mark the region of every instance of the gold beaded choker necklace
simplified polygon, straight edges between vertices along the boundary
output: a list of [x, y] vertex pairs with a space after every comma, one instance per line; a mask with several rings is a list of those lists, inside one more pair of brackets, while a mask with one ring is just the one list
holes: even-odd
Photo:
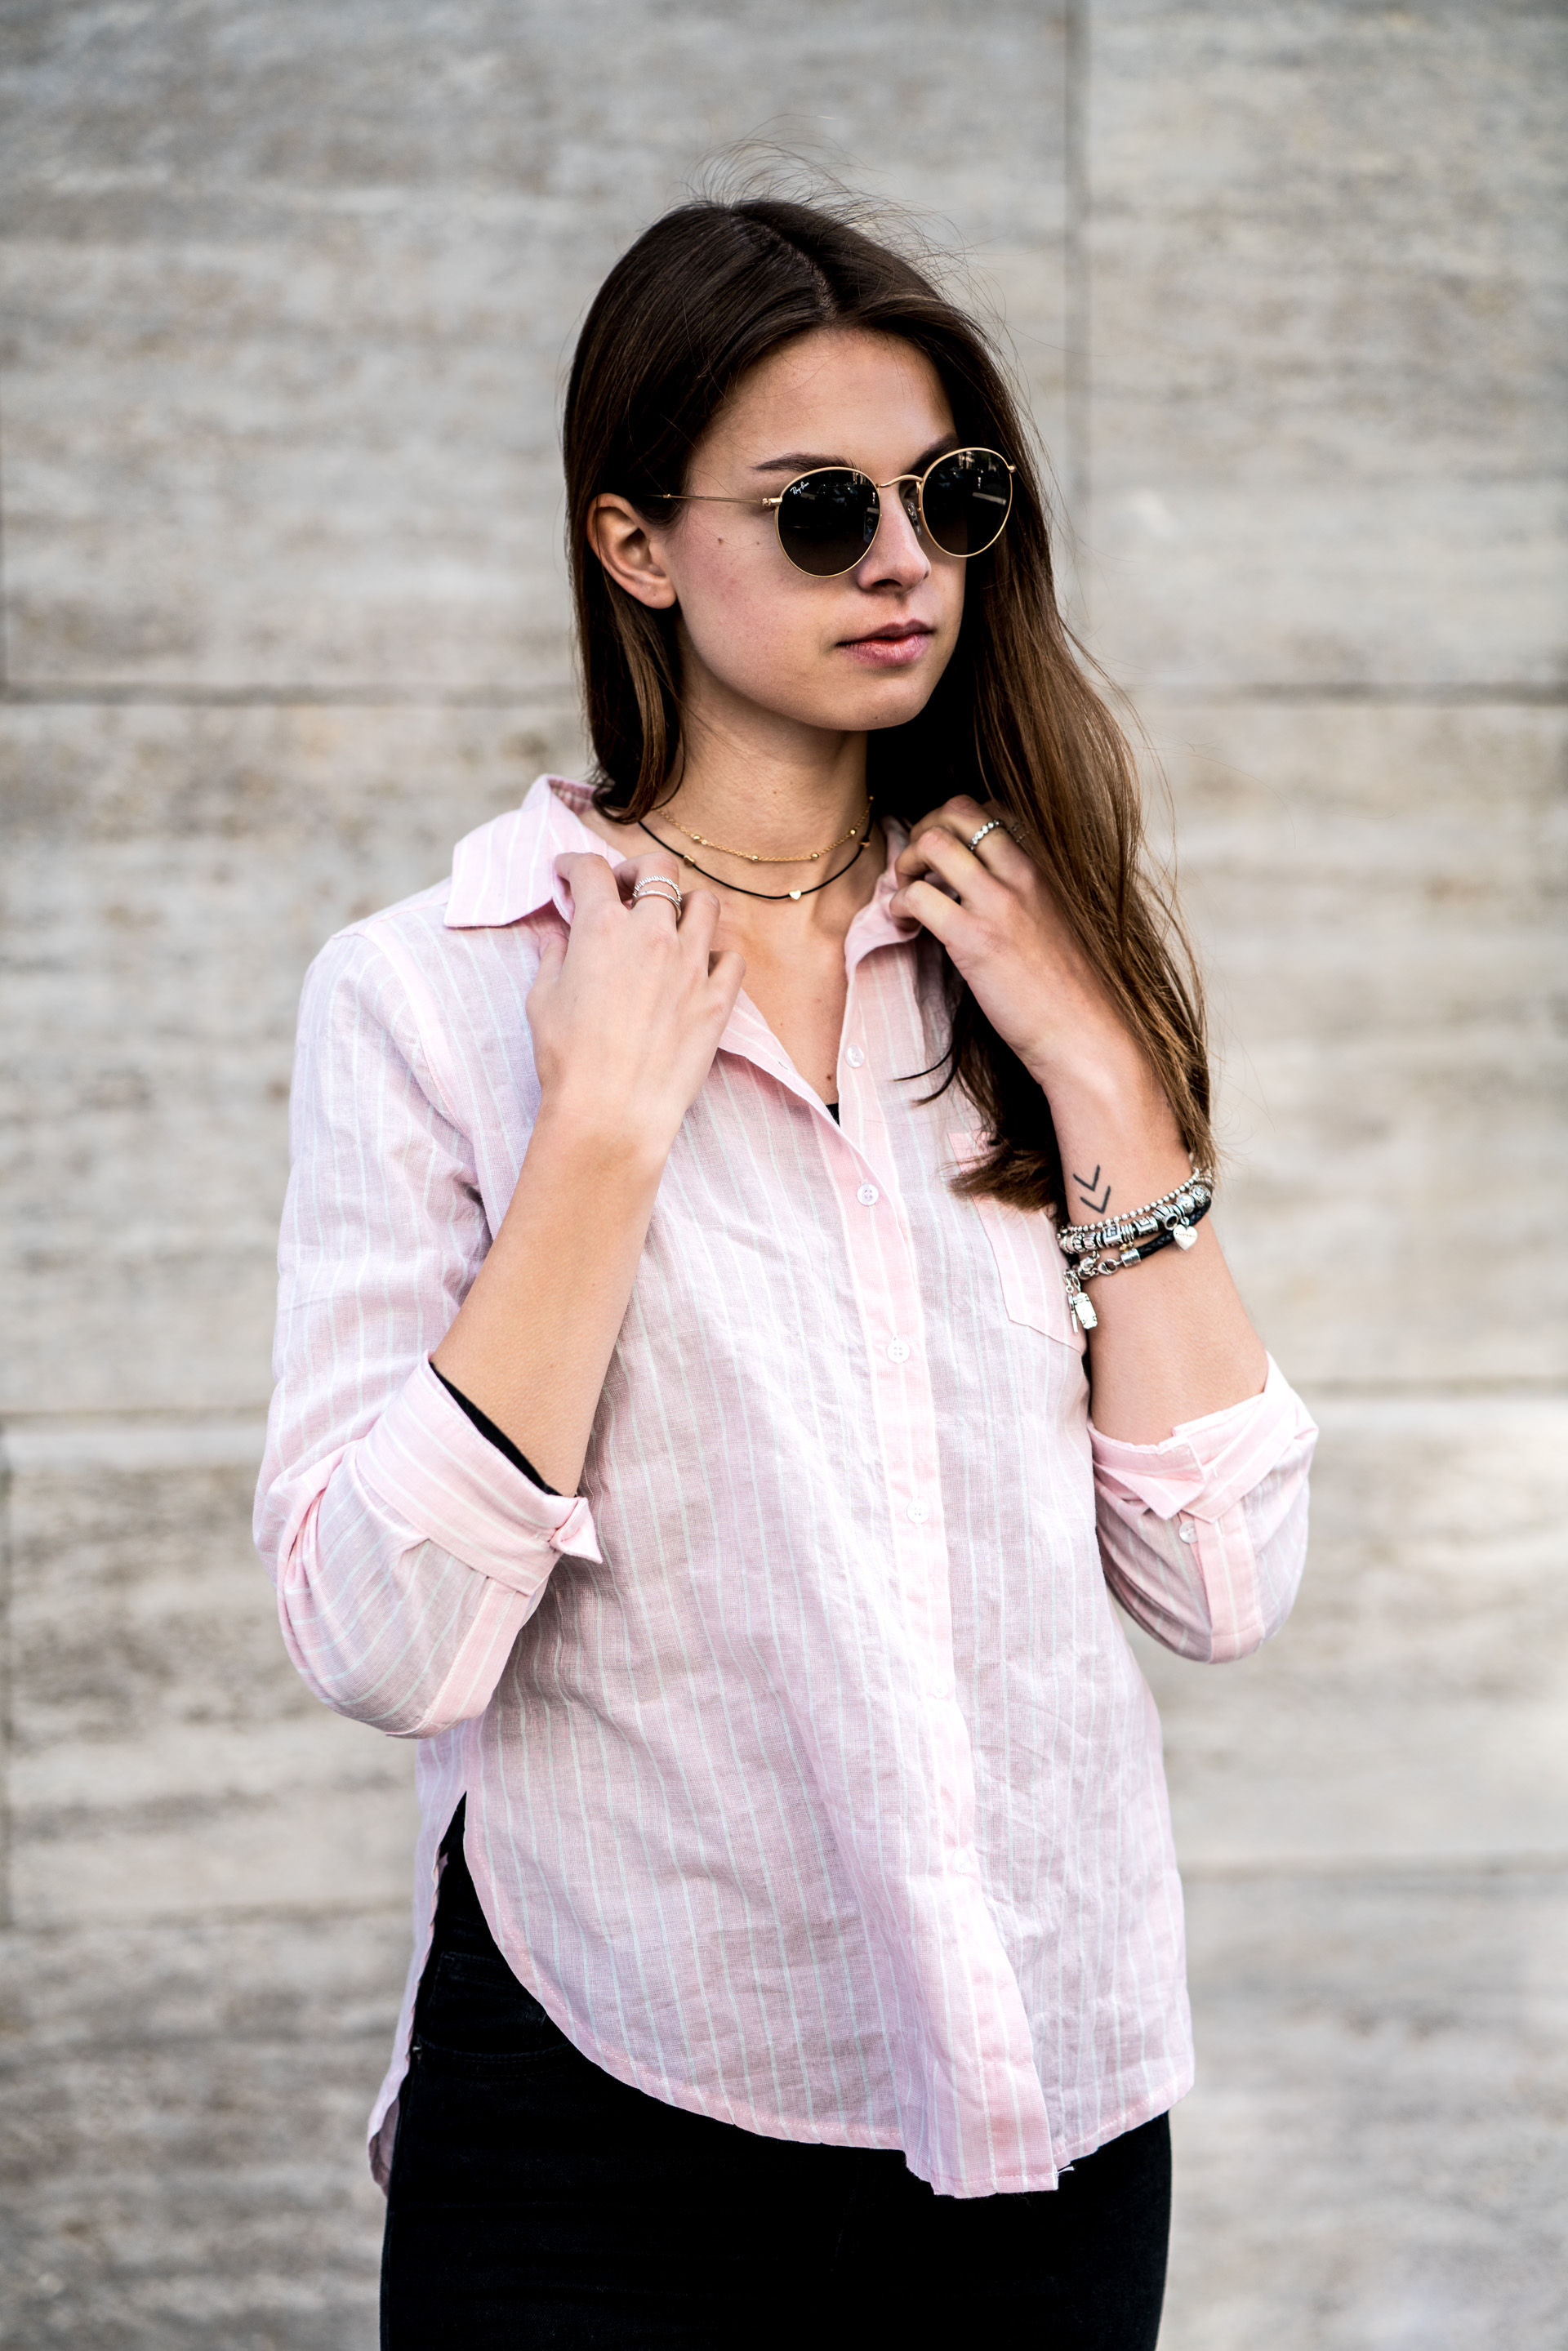
[[741, 852], [719, 843], [672, 820], [673, 828], [685, 838], [710, 852], [732, 856], [744, 862], [774, 865], [820, 861], [848, 842], [858, 838], [863, 825], [868, 831], [872, 802], [868, 795], [865, 811], [858, 823], [823, 849], [783, 856], [771, 856], [758, 852]]
[[674, 827], [685, 838], [718, 853], [728, 854], [749, 862], [775, 864], [817, 862], [852, 841], [856, 845], [844, 865], [818, 883], [779, 893], [765, 893], [747, 888], [709, 872], [684, 852], [665, 841], [640, 819], [639, 827], [659, 846], [701, 877], [738, 894], [772, 903], [797, 901], [829, 888], [855, 863], [870, 841], [873, 799], [868, 795], [864, 814], [856, 826], [826, 849], [790, 858], [777, 858], [730, 850], [679, 825]]

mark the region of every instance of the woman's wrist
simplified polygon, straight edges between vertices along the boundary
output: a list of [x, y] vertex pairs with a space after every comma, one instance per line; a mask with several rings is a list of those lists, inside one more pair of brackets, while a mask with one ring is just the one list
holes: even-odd
[[1102, 1040], [1077, 1042], [1066, 1051], [1031, 1057], [1025, 1064], [1047, 1097], [1057, 1129], [1086, 1123], [1119, 1135], [1160, 1144], [1169, 1140], [1180, 1147], [1180, 1134], [1161, 1082], [1150, 1061], [1126, 1032], [1118, 1030]]
[[674, 1139], [666, 1120], [657, 1120], [619, 1100], [608, 1098], [602, 1088], [581, 1092], [566, 1086], [544, 1092], [528, 1145], [529, 1157], [578, 1165], [596, 1181], [620, 1176], [634, 1186], [649, 1180], [657, 1185]]
[[1069, 1221], [1092, 1223], [1119, 1211], [1129, 1212], [1183, 1181], [1191, 1167], [1179, 1127], [1154, 1070], [1135, 1048], [1053, 1071], [1043, 1083], [1061, 1157]]

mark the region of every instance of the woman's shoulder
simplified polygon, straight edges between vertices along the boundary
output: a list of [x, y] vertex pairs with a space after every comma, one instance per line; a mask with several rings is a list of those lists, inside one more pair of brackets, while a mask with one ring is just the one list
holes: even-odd
[[573, 810], [573, 801], [589, 799], [585, 785], [542, 775], [521, 803], [464, 835], [452, 853], [452, 872], [411, 894], [342, 924], [316, 954], [303, 987], [303, 1015], [333, 1018], [351, 1007], [396, 1030], [409, 1019], [421, 1030], [441, 1024], [476, 987], [482, 989], [497, 957], [521, 966], [525, 984], [538, 963], [538, 917], [562, 906], [554, 860], [569, 849], [602, 849]]
[[436, 984], [443, 969], [462, 970], [489, 934], [518, 934], [512, 943], [526, 954], [531, 949], [530, 919], [562, 901], [554, 860], [566, 851], [604, 847], [581, 823], [575, 808], [589, 801], [588, 787], [548, 774], [538, 778], [519, 806], [502, 812], [462, 837], [455, 846], [450, 872], [439, 881], [377, 910], [357, 914], [330, 935], [315, 957], [310, 976], [375, 985], [379, 977], [399, 976], [406, 986], [413, 969], [423, 970]]

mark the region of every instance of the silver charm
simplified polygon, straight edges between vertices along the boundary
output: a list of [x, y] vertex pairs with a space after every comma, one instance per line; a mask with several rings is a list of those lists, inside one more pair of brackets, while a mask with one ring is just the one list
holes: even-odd
[[1184, 1250], [1188, 1250], [1195, 1245], [1197, 1236], [1194, 1228], [1186, 1224], [1176, 1224], [1172, 1228], [1172, 1238], [1176, 1246]]
[[1086, 1295], [1079, 1290], [1071, 1300], [1071, 1311], [1082, 1328], [1086, 1332], [1097, 1328], [1098, 1319], [1095, 1310]]

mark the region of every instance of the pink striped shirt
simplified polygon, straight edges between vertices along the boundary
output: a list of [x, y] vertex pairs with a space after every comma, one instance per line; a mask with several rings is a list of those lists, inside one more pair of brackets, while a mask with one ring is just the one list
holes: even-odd
[[420, 1745], [415, 1953], [372, 2138], [395, 2099], [433, 1916], [438, 1842], [465, 1792], [468, 1862], [499, 1949], [573, 2043], [602, 2069], [664, 2101], [777, 2137], [902, 2149], [917, 2175], [955, 2196], [1052, 2187], [1062, 2166], [1173, 2105], [1192, 2079], [1181, 1916], [1155, 1708], [1111, 1599], [1184, 1656], [1223, 1660], [1252, 1650], [1283, 1622], [1301, 1571], [1312, 1424], [1275, 1367], [1261, 1395], [1141, 1447], [1096, 1433], [1049, 1219], [954, 1196], [948, 1178], [977, 1142], [960, 1101], [911, 1082], [943, 1044], [937, 950], [888, 914], [892, 865], [849, 931], [838, 1126], [744, 996], [670, 1156], [576, 1498], [540, 1491], [475, 1428], [428, 1367], [507, 1207], [539, 1101], [524, 1007], [544, 931], [570, 918], [553, 861], [562, 850], [609, 851], [580, 821], [583, 788], [542, 778], [522, 805], [460, 842], [450, 880], [339, 934], [312, 966], [301, 1010], [271, 1419], [256, 1522], [293, 1661], [326, 1705]]

